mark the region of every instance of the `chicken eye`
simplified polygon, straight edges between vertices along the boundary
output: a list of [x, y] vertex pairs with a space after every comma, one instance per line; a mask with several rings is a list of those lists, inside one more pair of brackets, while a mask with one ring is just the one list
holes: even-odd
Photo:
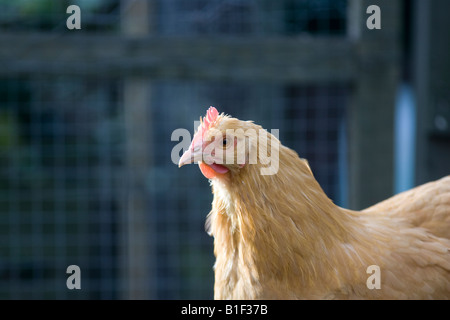
[[224, 137], [222, 142], [224, 147], [228, 146], [227, 145], [227, 139], [225, 138]]

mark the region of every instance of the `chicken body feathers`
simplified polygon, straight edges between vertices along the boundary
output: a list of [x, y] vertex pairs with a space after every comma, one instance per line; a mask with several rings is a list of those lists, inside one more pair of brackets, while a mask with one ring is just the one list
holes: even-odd
[[[450, 176], [400, 194], [359, 212], [338, 207], [327, 197], [315, 179], [306, 161], [298, 157], [295, 151], [279, 145], [279, 173], [272, 175], [260, 175], [260, 163], [247, 165], [241, 170], [231, 168], [225, 178], [211, 180], [214, 199], [206, 223], [208, 233], [214, 236], [215, 269], [215, 299], [450, 299]], [[380, 289], [369, 289], [367, 283], [369, 276], [368, 267], [376, 265], [380, 271]], [[234, 129], [241, 124], [246, 127], [261, 128], [255, 124], [225, 117], [216, 125], [224, 131], [229, 123]]]
[[392, 216], [403, 217], [412, 227], [422, 227], [432, 234], [439, 237], [450, 239], [450, 175], [435, 181], [427, 183], [410, 190], [403, 192], [366, 209], [368, 212], [372, 211]]

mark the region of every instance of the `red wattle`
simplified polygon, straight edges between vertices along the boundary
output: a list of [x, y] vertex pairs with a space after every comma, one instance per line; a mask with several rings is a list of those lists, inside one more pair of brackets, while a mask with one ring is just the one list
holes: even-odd
[[222, 165], [213, 163], [210, 165], [208, 165], [202, 162], [199, 162], [199, 167], [202, 173], [206, 178], [211, 179], [220, 175], [224, 174], [229, 171], [229, 169]]

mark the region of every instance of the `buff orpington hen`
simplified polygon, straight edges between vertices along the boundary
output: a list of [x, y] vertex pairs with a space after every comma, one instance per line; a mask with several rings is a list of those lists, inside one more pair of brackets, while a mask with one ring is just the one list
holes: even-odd
[[197, 161], [202, 172], [210, 181], [214, 198], [206, 223], [207, 231], [214, 237], [215, 271], [214, 299], [450, 299], [450, 176], [423, 185], [402, 193], [362, 211], [347, 210], [337, 206], [326, 195], [314, 177], [306, 160], [299, 158], [296, 152], [282, 145], [276, 137], [251, 121], [242, 121], [223, 114], [211, 107], [203, 118], [190, 146], [180, 158], [179, 167]]

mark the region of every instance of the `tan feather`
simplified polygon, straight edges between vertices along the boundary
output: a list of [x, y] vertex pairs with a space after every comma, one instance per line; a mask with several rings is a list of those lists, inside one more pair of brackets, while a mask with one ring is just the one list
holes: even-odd
[[[337, 206], [328, 198], [315, 179], [307, 162], [299, 157], [296, 152], [280, 144], [279, 153], [279, 169], [276, 175], [261, 175], [260, 170], [267, 161], [258, 153], [257, 163], [243, 166], [228, 165], [229, 173], [219, 178], [212, 179], [213, 203], [206, 224], [208, 232], [214, 237], [215, 268], [215, 299], [450, 299], [450, 176], [400, 194], [360, 212], [344, 209]], [[249, 121], [242, 121], [221, 114], [213, 126], [225, 134], [227, 129], [251, 129], [268, 136], [267, 156], [270, 156], [270, 141], [280, 142], [267, 131], [260, 131], [261, 127]], [[381, 289], [368, 289], [367, 282], [369, 275], [366, 269], [372, 265], [379, 266], [381, 274]], [[260, 147], [254, 137], [245, 137], [240, 132], [235, 139], [249, 139], [248, 152], [254, 152]]]

